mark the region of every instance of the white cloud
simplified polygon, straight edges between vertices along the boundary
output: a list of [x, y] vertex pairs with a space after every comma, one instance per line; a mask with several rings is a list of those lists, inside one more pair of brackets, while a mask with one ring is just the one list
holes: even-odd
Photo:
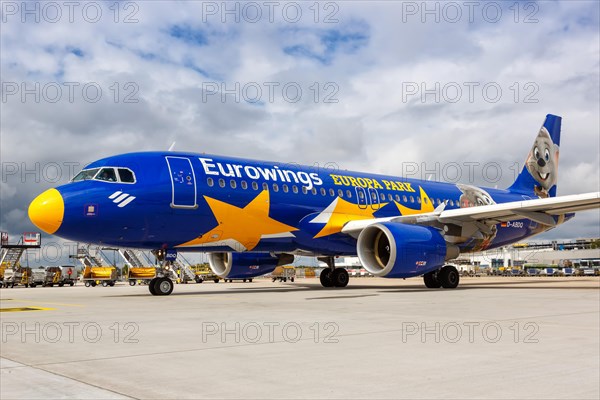
[[[282, 2], [270, 24], [265, 13], [259, 23], [235, 22], [232, 15], [206, 14], [206, 2], [136, 2], [138, 23], [121, 23], [131, 10], [121, 10], [116, 24], [109, 3], [103, 3], [103, 17], [99, 23], [88, 23], [76, 12], [74, 22], [21, 23], [20, 15], [8, 16], [2, 27], [2, 82], [24, 83], [79, 82], [74, 101], [69, 101], [65, 86], [60, 102], [36, 101], [29, 94], [23, 103], [18, 93], [2, 101], [0, 152], [3, 162], [42, 163], [70, 161], [82, 163], [113, 154], [139, 150], [166, 149], [175, 140], [177, 147], [212, 153], [324, 165], [330, 161], [344, 168], [392, 174], [400, 173], [405, 162], [416, 162], [430, 167], [436, 163], [498, 161], [505, 171], [499, 187], [510, 185], [513, 163], [521, 163], [546, 113], [555, 113], [564, 116], [558, 193], [578, 193], [600, 190], [599, 174], [600, 166], [600, 52], [598, 3], [585, 1], [538, 2], [537, 23], [522, 23], [531, 10], [522, 9], [515, 24], [513, 11], [504, 2], [502, 18], [496, 24], [485, 20], [479, 7], [471, 24], [465, 7], [460, 22], [434, 21], [435, 16], [408, 13], [407, 2], [335, 2], [339, 10], [321, 8], [317, 23], [310, 3], [303, 3], [301, 20], [293, 24], [281, 15]], [[24, 231], [30, 222], [9, 218], [7, 210], [24, 210], [36, 194], [57, 183], [11, 176], [2, 181], [2, 229]], [[254, 82], [264, 89], [260, 103], [234, 102], [234, 96], [203, 95], [203, 87], [216, 82], [232, 89], [237, 81], [242, 86]], [[595, 236], [600, 219], [595, 213], [586, 218], [578, 218], [551, 233], [565, 236]], [[437, 103], [433, 96], [407, 95], [401, 90], [412, 84], [429, 89], [457, 84], [464, 92], [456, 103], [443, 96]], [[91, 81], [102, 88], [102, 99], [96, 103], [85, 102], [80, 88]], [[280, 88], [290, 81], [302, 87], [302, 98], [296, 103], [285, 101]], [[501, 86], [502, 95], [497, 103], [486, 101], [480, 89], [488, 82]], [[271, 82], [278, 84], [273, 102], [269, 101], [265, 84]], [[466, 82], [477, 82], [474, 100], [469, 102]], [[126, 95], [132, 95], [138, 103], [124, 103]], [[340, 22], [322, 23], [327, 14]], [[339, 102], [325, 104], [327, 94]], [[115, 104], [115, 82], [119, 90]], [[315, 81], [319, 92], [315, 102]]]

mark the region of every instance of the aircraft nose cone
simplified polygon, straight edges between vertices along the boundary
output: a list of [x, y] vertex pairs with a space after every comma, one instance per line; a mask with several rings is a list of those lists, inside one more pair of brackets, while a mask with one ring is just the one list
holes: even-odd
[[64, 201], [59, 191], [55, 189], [49, 189], [38, 196], [33, 200], [29, 206], [28, 213], [30, 219], [35, 226], [49, 234], [55, 233], [59, 228], [63, 220], [64, 212]]

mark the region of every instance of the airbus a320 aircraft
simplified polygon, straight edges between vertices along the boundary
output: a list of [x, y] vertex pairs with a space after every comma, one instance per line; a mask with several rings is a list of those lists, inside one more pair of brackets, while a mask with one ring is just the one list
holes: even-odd
[[[349, 279], [346, 269], [335, 267], [334, 256], [357, 255], [365, 269], [375, 276], [393, 278], [423, 277], [427, 288], [456, 288], [459, 282], [458, 269], [445, 263], [462, 253], [504, 246], [551, 229], [573, 217], [575, 212], [600, 207], [600, 192], [556, 197], [561, 117], [548, 114], [529, 151], [524, 168], [511, 187], [502, 190], [345, 171], [318, 170], [312, 167], [182, 152], [141, 152], [108, 157], [89, 164], [67, 184], [41, 193], [29, 206], [29, 218], [41, 230], [69, 240], [114, 246], [150, 249], [175, 257], [178, 251], [208, 252], [211, 269], [221, 278], [250, 278], [271, 272], [276, 266], [292, 262], [295, 254], [315, 256], [329, 265], [319, 276], [324, 287], [345, 287]], [[164, 260], [149, 288], [152, 295], [169, 295], [174, 284], [168, 277], [169, 262]]]

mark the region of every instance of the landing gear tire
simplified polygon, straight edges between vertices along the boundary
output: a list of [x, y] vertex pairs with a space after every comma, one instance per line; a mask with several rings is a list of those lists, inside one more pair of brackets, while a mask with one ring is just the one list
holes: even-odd
[[438, 272], [437, 270], [424, 274], [423, 277], [426, 288], [440, 288], [442, 285], [438, 278]]
[[214, 283], [219, 283], [219, 279], [214, 279], [214, 281], [213, 279]]
[[333, 284], [333, 286], [338, 287], [346, 287], [349, 282], [349, 276], [347, 270], [343, 268], [336, 268], [331, 274], [330, 278]]
[[332, 272], [328, 267], [321, 272], [320, 277], [320, 283], [321, 283], [323, 287], [333, 287], [332, 274]]
[[170, 279], [165, 277], [163, 278], [158, 278], [156, 282], [155, 280], [153, 287], [154, 287], [154, 292], [153, 294], [162, 296], [171, 294], [173, 290], [174, 286], [173, 281]]
[[456, 268], [450, 265], [445, 265], [447, 266], [442, 267], [438, 273], [437, 278], [443, 288], [455, 288], [459, 285], [460, 276]]
[[155, 291], [155, 284], [159, 278], [152, 278], [148, 284], [149, 290], [152, 295], [157, 295], [157, 293]]

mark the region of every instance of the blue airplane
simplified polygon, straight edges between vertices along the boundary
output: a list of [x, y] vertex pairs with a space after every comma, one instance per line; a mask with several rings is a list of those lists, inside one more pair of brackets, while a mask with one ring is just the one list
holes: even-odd
[[393, 278], [423, 277], [427, 288], [456, 288], [459, 282], [458, 269], [445, 262], [457, 258], [460, 253], [478, 251], [508, 245], [548, 230], [572, 218], [577, 211], [600, 207], [600, 192], [556, 197], [556, 191], [561, 124], [561, 117], [548, 114], [530, 149], [522, 172], [508, 189], [494, 189], [356, 172], [325, 170], [307, 166], [184, 152], [139, 152], [105, 158], [89, 164], [67, 184], [45, 191], [33, 200], [28, 211], [31, 221], [42, 230], [69, 240], [109, 246], [152, 249], [162, 262], [156, 277], [149, 286], [152, 295], [169, 295], [174, 288], [168, 273], [170, 263], [179, 251], [209, 252], [209, 263], [214, 273], [223, 278], [250, 278], [272, 272], [276, 266], [291, 263], [296, 255], [315, 256], [329, 266], [319, 276], [324, 287], [345, 287], [349, 280], [347, 270], [335, 267], [335, 256], [357, 255], [364, 268], [375, 276]]

